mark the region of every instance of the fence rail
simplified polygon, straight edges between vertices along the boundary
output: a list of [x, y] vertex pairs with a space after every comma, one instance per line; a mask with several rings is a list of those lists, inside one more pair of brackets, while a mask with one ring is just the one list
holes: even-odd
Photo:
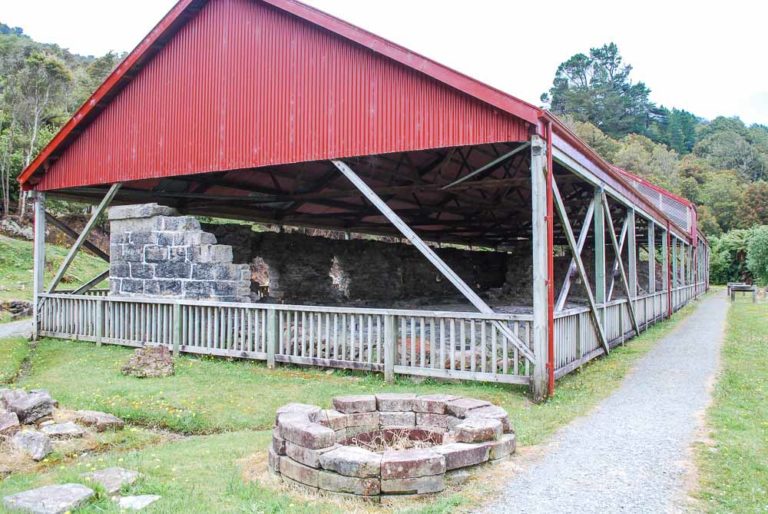
[[261, 360], [273, 365], [277, 362], [323, 367], [379, 371], [391, 374], [426, 376], [509, 383], [529, 384], [532, 364], [504, 335], [498, 324], [503, 324], [530, 348], [531, 344], [531, 315], [489, 314], [435, 311], [372, 309], [207, 302], [65, 294], [41, 294], [40, 335], [138, 347], [148, 344], [164, 344], [178, 352]]
[[[533, 365], [501, 331], [501, 324], [532, 350], [532, 316], [524, 314], [487, 314], [460, 312], [232, 303], [115, 297], [98, 294], [80, 295], [55, 293], [40, 295], [39, 335], [135, 347], [151, 344], [167, 345], [176, 352], [261, 360], [273, 367], [277, 362], [308, 366], [376, 371], [393, 378], [395, 374], [521, 384], [530, 384]], [[603, 353], [588, 306], [559, 311], [555, 318], [555, 376], [561, 377]], [[707, 288], [701, 283], [641, 296], [632, 300], [639, 330], [644, 330], [668, 315], [670, 295], [674, 312]], [[635, 333], [627, 298], [597, 305], [610, 348], [622, 344]]]

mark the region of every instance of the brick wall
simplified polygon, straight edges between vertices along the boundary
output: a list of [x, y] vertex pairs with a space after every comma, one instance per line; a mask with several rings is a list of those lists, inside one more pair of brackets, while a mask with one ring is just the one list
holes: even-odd
[[155, 204], [112, 207], [109, 212], [110, 232], [110, 294], [121, 296], [139, 296], [176, 297], [188, 299], [210, 299], [220, 301], [248, 301], [250, 293], [250, 267], [246, 264], [234, 264], [232, 246], [217, 244], [216, 236], [202, 230], [198, 221], [192, 216], [181, 216], [173, 209]]

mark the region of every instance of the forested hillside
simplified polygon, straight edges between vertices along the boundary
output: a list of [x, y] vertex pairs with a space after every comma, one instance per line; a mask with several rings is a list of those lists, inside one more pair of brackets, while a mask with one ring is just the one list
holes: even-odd
[[558, 67], [550, 91], [542, 95], [542, 100], [552, 111], [565, 119], [575, 132], [611, 163], [648, 179], [694, 202], [697, 206], [700, 226], [709, 237], [713, 247], [712, 278], [718, 282], [756, 278], [762, 282], [768, 282], [768, 152], [768, 128], [764, 125], [746, 125], [738, 118], [719, 117], [708, 121], [684, 110], [655, 105], [649, 98], [651, 90], [642, 82], [633, 82], [630, 77], [632, 66], [624, 62], [615, 44], [611, 43], [573, 56]]
[[113, 52], [100, 57], [76, 55], [54, 44], [44, 44], [33, 41], [18, 27], [10, 27], [0, 22], [0, 196], [2, 200], [0, 215], [5, 216], [12, 212], [23, 214], [24, 206], [18, 195], [17, 176], [55, 134], [58, 129], [101, 82], [121, 58]]

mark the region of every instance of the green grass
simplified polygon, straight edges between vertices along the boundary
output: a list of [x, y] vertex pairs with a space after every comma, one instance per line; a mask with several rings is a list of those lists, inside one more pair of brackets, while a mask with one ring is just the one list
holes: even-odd
[[[33, 245], [29, 241], [13, 239], [0, 235], [0, 301], [13, 299], [22, 300], [32, 300], [33, 254]], [[88, 281], [101, 272], [107, 269], [107, 264], [100, 259], [84, 252], [80, 252], [66, 274], [59, 289], [70, 289], [78, 286]], [[53, 245], [47, 245], [46, 281], [50, 281], [70, 249]], [[98, 287], [104, 287], [105, 282]]]
[[708, 512], [768, 512], [768, 303], [753, 305], [747, 300], [733, 304], [729, 312], [725, 343], [722, 355], [722, 373], [714, 393], [714, 401], [708, 412], [708, 420], [712, 430], [712, 446], [701, 445], [696, 452], [700, 471], [700, 498]]
[[8, 383], [14, 379], [19, 371], [23, 362], [29, 355], [29, 345], [27, 340], [22, 337], [13, 337], [15, 338], [0, 339], [0, 385]]
[[[140, 379], [122, 376], [120, 368], [132, 351], [126, 348], [48, 339], [40, 341], [31, 359], [31, 368], [19, 385], [27, 388], [48, 388], [65, 408], [88, 408], [112, 412], [133, 423], [164, 428], [190, 435], [179, 440], [132, 450], [126, 448], [64, 461], [45, 472], [14, 474], [0, 483], [0, 496], [44, 484], [80, 480], [79, 474], [88, 469], [117, 465], [140, 470], [145, 478], [129, 491], [133, 493], [161, 494], [164, 499], [146, 512], [338, 512], [342, 510], [378, 510], [372, 506], [340, 507], [339, 503], [311, 500], [302, 495], [289, 494], [270, 483], [246, 481], [242, 478], [248, 460], [264, 462], [276, 408], [293, 401], [329, 406], [334, 395], [393, 391], [430, 392], [437, 391], [483, 398], [507, 408], [522, 446], [539, 444], [560, 427], [587, 412], [615, 389], [637, 360], [689, 310], [690, 306], [668, 323], [658, 325], [624, 347], [613, 350], [609, 359], [600, 359], [558, 382], [557, 397], [540, 405], [530, 402], [526, 388], [486, 384], [468, 384], [400, 379], [394, 384], [386, 384], [379, 375], [303, 369], [282, 366], [270, 371], [261, 363], [183, 356], [177, 360], [176, 376], [160, 379]], [[494, 485], [479, 478], [463, 491], [447, 493], [424, 502], [393, 506], [389, 510], [438, 514], [473, 508], [477, 499], [492, 495]], [[114, 505], [102, 495], [81, 512], [115, 512]]]

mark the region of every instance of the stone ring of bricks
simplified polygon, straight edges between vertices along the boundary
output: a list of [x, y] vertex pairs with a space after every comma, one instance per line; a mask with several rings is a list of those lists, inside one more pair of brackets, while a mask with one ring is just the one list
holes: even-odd
[[374, 395], [340, 396], [333, 399], [333, 409], [323, 409], [314, 405], [291, 403], [278, 409], [269, 456], [269, 470], [286, 481], [316, 490], [370, 498], [393, 495], [437, 493], [445, 489], [446, 473], [508, 458], [515, 451], [516, 439], [505, 410], [486, 401], [443, 394], [420, 395], [387, 393]]

